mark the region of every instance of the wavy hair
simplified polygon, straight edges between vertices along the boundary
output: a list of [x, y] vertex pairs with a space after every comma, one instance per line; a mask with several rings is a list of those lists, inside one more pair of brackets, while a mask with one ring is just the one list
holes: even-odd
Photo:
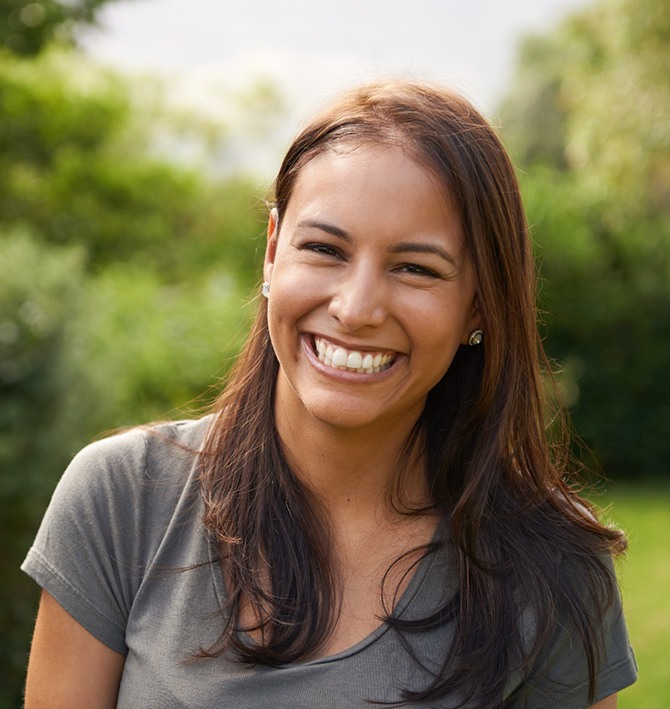
[[[432, 701], [451, 692], [484, 708], [500, 706], [506, 681], [513, 671], [531, 672], [559, 617], [574, 627], [582, 645], [593, 697], [599, 654], [599, 622], [616, 594], [616, 582], [604, 558], [625, 548], [624, 534], [601, 525], [589, 505], [577, 495], [569, 468], [567, 429], [551, 395], [551, 372], [538, 335], [534, 264], [528, 229], [514, 169], [495, 131], [468, 101], [449, 90], [424, 84], [396, 82], [365, 86], [349, 93], [309, 124], [290, 146], [276, 178], [274, 198], [281, 221], [302, 168], [324, 151], [359, 144], [402, 145], [409, 155], [436, 177], [459, 214], [474, 273], [486, 341], [478, 347], [461, 347], [448, 371], [431, 392], [408, 445], [423, 454], [432, 500], [442, 516], [447, 544], [458, 568], [459, 592], [430, 618], [402, 621], [389, 609], [386, 621], [403, 637], [454, 622], [454, 642], [437, 661], [440, 669], [426, 688], [404, 688], [402, 701]], [[201, 477], [206, 526], [220, 543], [228, 593], [220, 642], [202, 653], [211, 657], [232, 649], [243, 662], [273, 665], [313, 657], [328, 639], [338, 615], [338, 582], [330, 563], [328, 531], [319, 518], [319, 506], [293, 472], [282, 451], [274, 423], [273, 404], [278, 365], [268, 333], [266, 304], [262, 300], [251, 333], [215, 408], [218, 417], [203, 452]], [[529, 646], [519, 631], [521, 610], [530, 613], [537, 630]], [[251, 628], [240, 628], [241, 604], [249, 604], [258, 622]], [[261, 639], [252, 645], [240, 639], [239, 630], [258, 630]]]

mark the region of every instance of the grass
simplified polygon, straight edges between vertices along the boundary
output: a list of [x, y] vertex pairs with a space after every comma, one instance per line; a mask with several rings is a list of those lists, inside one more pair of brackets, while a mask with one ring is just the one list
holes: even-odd
[[628, 533], [630, 548], [625, 558], [619, 562], [618, 571], [631, 643], [635, 651], [639, 669], [638, 683], [620, 693], [618, 709], [667, 709], [670, 705], [670, 662], [667, 657], [670, 646], [670, 565], [668, 551], [670, 540], [670, 483], [664, 482], [651, 486], [616, 485], [603, 497], [596, 500], [599, 505], [611, 505], [606, 516]]

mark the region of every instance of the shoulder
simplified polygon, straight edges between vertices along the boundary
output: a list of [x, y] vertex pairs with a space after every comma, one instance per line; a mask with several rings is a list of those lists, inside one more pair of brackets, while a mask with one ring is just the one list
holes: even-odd
[[[587, 700], [590, 684], [590, 664], [594, 666], [594, 702], [607, 697], [625, 688], [636, 680], [637, 668], [633, 651], [630, 644], [612, 557], [609, 553], [595, 552], [577, 554], [564, 552], [558, 555], [555, 586], [562, 593], [553, 600], [550, 616], [545, 619], [549, 632], [533, 664], [522, 681], [522, 673], [514, 673], [508, 687], [520, 680], [508, 706], [526, 708], [558, 706], [575, 709], [589, 705]], [[524, 611], [520, 625], [523, 630], [528, 647], [533, 643], [540, 618], [540, 608]]]
[[187, 520], [198, 520], [198, 454], [210, 423], [207, 418], [197, 421], [172, 423], [133, 429], [90, 444], [75, 456], [58, 484], [35, 539], [22, 568], [57, 600], [73, 618], [102, 642], [119, 652], [125, 653], [125, 625], [138, 590], [172, 528], [182, 529]]
[[159, 460], [162, 455], [171, 455], [177, 448], [192, 454], [198, 453], [201, 449], [212, 420], [211, 415], [195, 420], [184, 420], [173, 422], [165, 422], [135, 427], [100, 439], [88, 445], [76, 454], [72, 462], [83, 464], [111, 461], [122, 465], [135, 462], [150, 453]]
[[209, 427], [210, 417], [197, 420], [158, 424], [134, 428], [91, 443], [76, 454], [61, 479], [59, 486], [79, 488], [83, 485], [95, 488], [104, 488], [111, 492], [120, 487], [141, 485], [146, 482], [180, 478], [197, 457]]
[[209, 425], [209, 417], [195, 421], [187, 421], [136, 428], [92, 443], [77, 453], [63, 475], [55, 490], [38, 535], [38, 542], [70, 537], [74, 534], [104, 540], [109, 544], [118, 544], [123, 537], [129, 545], [135, 535], [143, 535], [151, 529], [163, 528], [168, 524], [178, 502], [186, 494], [197, 495], [198, 454]]

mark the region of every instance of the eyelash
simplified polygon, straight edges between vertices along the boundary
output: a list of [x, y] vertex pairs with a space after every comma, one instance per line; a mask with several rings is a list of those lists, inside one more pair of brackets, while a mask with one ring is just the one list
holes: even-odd
[[302, 248], [305, 250], [313, 251], [320, 254], [328, 256], [334, 256], [338, 257], [341, 256], [341, 252], [337, 249], [333, 247], [323, 243], [317, 242], [309, 242], [311, 243], [304, 244]]
[[[330, 245], [319, 242], [310, 242], [303, 245], [302, 249], [310, 251], [329, 257], [343, 258], [342, 254], [340, 250]], [[440, 278], [439, 274], [432, 270], [417, 264], [407, 263], [395, 267], [395, 271], [408, 273], [412, 275], [424, 276], [430, 278]]]
[[399, 270], [405, 270], [407, 273], [425, 276], [433, 278], [438, 278], [440, 277], [436, 272], [432, 270], [416, 264], [403, 264], [396, 269]]

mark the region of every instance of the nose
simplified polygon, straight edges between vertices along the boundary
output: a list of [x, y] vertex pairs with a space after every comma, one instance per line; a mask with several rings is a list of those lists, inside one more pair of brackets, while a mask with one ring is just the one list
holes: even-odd
[[365, 265], [351, 269], [344, 278], [338, 279], [328, 307], [329, 314], [337, 320], [347, 331], [355, 331], [367, 327], [378, 327], [384, 323], [387, 315], [387, 295], [383, 277], [372, 268]]

